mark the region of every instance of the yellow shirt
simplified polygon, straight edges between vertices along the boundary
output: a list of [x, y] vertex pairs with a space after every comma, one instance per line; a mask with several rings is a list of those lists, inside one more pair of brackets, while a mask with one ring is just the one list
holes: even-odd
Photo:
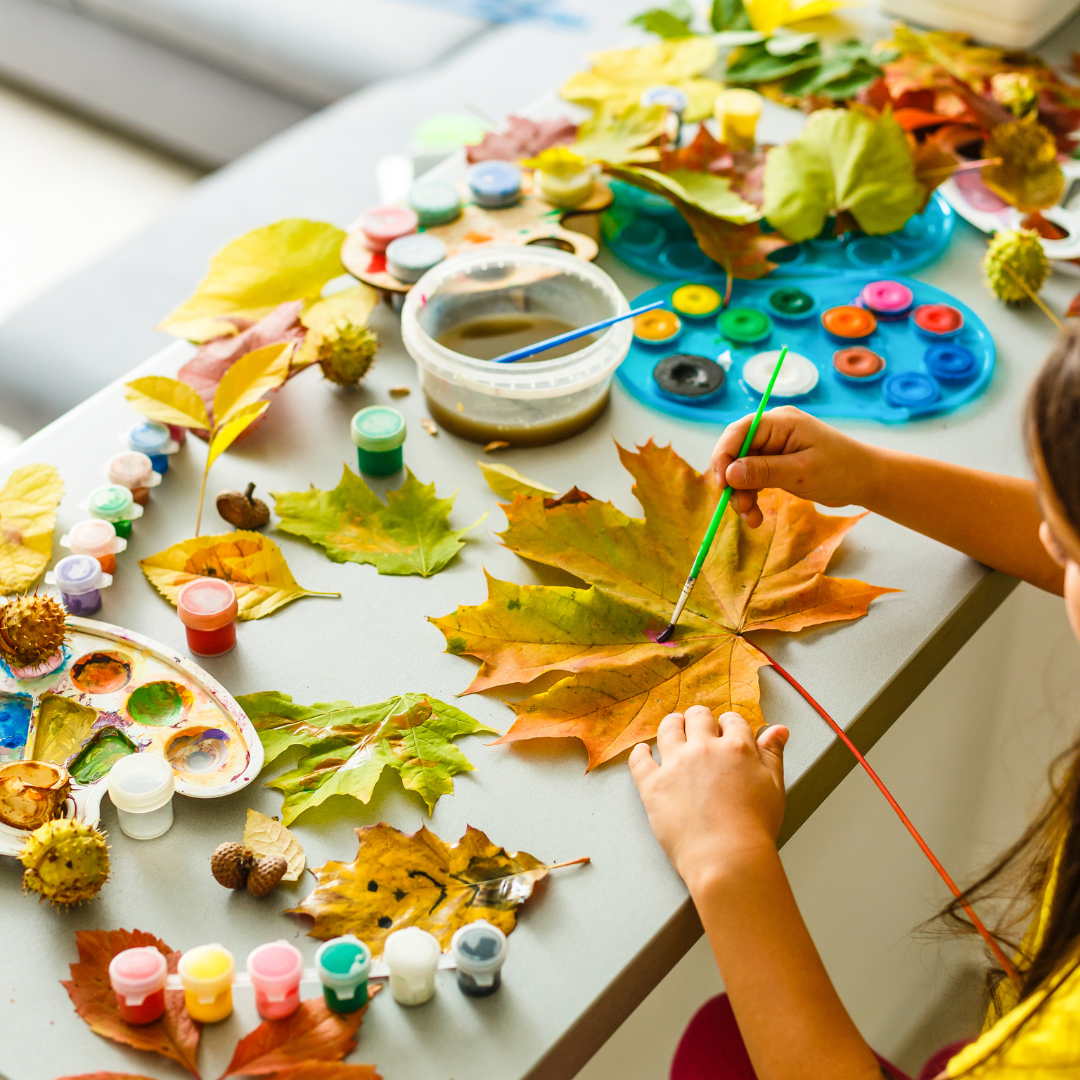
[[[1080, 1077], [1080, 967], [1054, 979], [1049, 988], [1038, 990], [1019, 1005], [1015, 1005], [1017, 992], [1011, 983], [1005, 983], [1000, 992], [1003, 1007], [1011, 1009], [994, 1022], [994, 1011], [988, 1017], [981, 1036], [948, 1061], [944, 1076], [992, 1080], [1061, 1080]], [[1040, 945], [1048, 923], [1057, 873], [1056, 862], [1053, 867], [1037, 914], [1025, 935], [1025, 954], [1032, 955]], [[1055, 990], [1046, 1005], [1039, 1009], [1049, 989]], [[1022, 1023], [1023, 1028], [1013, 1041], [1007, 1041]], [[1038, 1012], [1028, 1022], [1024, 1022], [1038, 1007]]]

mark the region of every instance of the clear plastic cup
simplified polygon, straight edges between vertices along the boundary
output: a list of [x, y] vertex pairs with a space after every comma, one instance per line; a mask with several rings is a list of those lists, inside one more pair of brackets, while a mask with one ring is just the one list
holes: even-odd
[[109, 772], [108, 787], [110, 798], [117, 810], [119, 825], [124, 834], [135, 839], [153, 839], [166, 833], [173, 823], [172, 799], [175, 789], [174, 772], [168, 760], [150, 753], [137, 753], [120, 759], [113, 764]]

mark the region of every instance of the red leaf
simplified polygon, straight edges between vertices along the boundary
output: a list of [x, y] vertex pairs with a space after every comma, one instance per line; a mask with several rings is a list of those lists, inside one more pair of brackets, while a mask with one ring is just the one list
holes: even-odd
[[76, 1076], [68, 1076], [57, 1078], [57, 1080], [151, 1080], [151, 1078], [146, 1077], [141, 1074], [135, 1074], [119, 1073], [108, 1071], [100, 1071], [87, 1074], [80, 1074]]
[[516, 162], [523, 158], [534, 157], [549, 147], [568, 144], [574, 141], [577, 133], [577, 125], [567, 118], [537, 121], [515, 116], [508, 116], [503, 131], [486, 133], [481, 142], [466, 148], [468, 163], [494, 159]]
[[915, 108], [901, 108], [894, 111], [894, 119], [907, 131], [914, 131], [922, 128], [954, 122], [951, 117], [940, 115], [931, 111]]
[[120, 1017], [115, 995], [109, 982], [107, 965], [115, 955], [128, 948], [154, 946], [167, 958], [170, 973], [175, 973], [180, 954], [152, 935], [138, 930], [128, 931], [122, 929], [114, 931], [80, 931], [76, 935], [80, 963], [70, 965], [71, 981], [62, 981], [79, 1015], [95, 1033], [119, 1043], [156, 1053], [177, 1062], [198, 1079], [197, 1054], [202, 1025], [191, 1020], [184, 1006], [182, 991], [166, 991], [166, 1015], [153, 1024], [135, 1026], [125, 1023]]
[[1080, 317], [1080, 292], [1071, 301], [1065, 314], [1067, 318]]
[[267, 1074], [261, 1074], [261, 1080], [383, 1080], [373, 1065], [307, 1060]]
[[727, 178], [734, 192], [755, 205], [760, 206], [763, 200], [762, 188], [765, 155], [768, 148], [763, 146], [750, 151], [732, 149], [716, 139], [703, 124], [691, 143], [675, 151], [662, 151], [660, 160], [654, 167], [658, 172], [667, 173], [677, 169], [687, 169]]
[[[287, 1019], [266, 1021], [239, 1042], [224, 1076], [272, 1076], [281, 1074], [281, 1080], [289, 1073], [289, 1080], [300, 1080], [290, 1074], [298, 1065], [308, 1066], [318, 1062], [338, 1062], [356, 1047], [355, 1034], [362, 1021], [367, 1006], [352, 1013], [341, 1014], [330, 1011], [321, 997], [302, 1001], [299, 1010]], [[373, 995], [380, 987], [369, 984], [369, 993]], [[326, 1080], [336, 1074], [325, 1073]]]

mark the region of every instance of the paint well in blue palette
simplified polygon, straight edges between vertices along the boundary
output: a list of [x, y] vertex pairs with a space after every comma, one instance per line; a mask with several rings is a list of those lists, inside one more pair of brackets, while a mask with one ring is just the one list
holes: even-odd
[[30, 694], [17, 692], [13, 693], [0, 692], [0, 749], [7, 750], [19, 749], [25, 746], [27, 740], [33, 704], [33, 699]]

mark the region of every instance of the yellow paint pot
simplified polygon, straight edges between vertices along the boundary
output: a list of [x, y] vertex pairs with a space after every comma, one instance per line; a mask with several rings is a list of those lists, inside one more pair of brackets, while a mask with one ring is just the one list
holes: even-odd
[[672, 306], [679, 315], [691, 318], [705, 318], [715, 314], [719, 311], [722, 301], [721, 293], [709, 286], [700, 284], [688, 284], [676, 289], [671, 298]]
[[721, 130], [721, 141], [733, 150], [750, 150], [754, 148], [756, 139], [756, 127], [761, 114], [764, 100], [761, 95], [751, 90], [743, 89], [731, 89], [722, 91], [717, 97], [714, 106], [714, 114]]
[[661, 308], [648, 311], [635, 317], [633, 321], [634, 337], [645, 345], [659, 345], [669, 343], [679, 335], [682, 327], [680, 318], [671, 311]]
[[216, 943], [193, 948], [183, 953], [178, 965], [178, 974], [185, 991], [185, 1006], [192, 1019], [203, 1023], [214, 1023], [225, 1019], [233, 1012], [232, 987], [235, 976], [235, 965], [233, 955], [221, 945]]

